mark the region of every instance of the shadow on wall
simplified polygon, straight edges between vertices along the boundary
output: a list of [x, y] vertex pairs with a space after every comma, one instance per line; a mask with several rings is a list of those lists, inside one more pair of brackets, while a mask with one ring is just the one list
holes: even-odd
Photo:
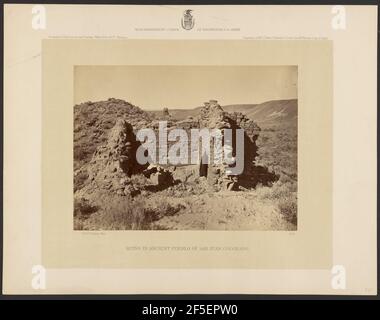
[[[230, 176], [231, 181], [236, 181], [236, 187], [239, 186], [248, 189], [256, 188], [257, 184], [261, 184], [265, 186], [269, 186], [274, 182], [278, 180], [279, 176], [272, 172], [271, 172], [264, 166], [255, 165], [255, 160], [258, 155], [258, 148], [256, 142], [259, 135], [260, 129], [254, 122], [243, 123], [243, 127], [236, 122], [237, 114], [233, 114], [228, 118], [228, 122], [221, 129], [232, 129], [232, 141], [231, 139], [232, 156], [237, 158], [237, 147], [236, 145], [237, 141], [236, 137], [238, 129], [244, 129], [244, 168], [242, 173], [237, 176]], [[213, 172], [213, 166], [205, 163], [200, 162], [199, 169], [199, 175], [212, 180], [215, 175]], [[222, 142], [224, 146], [224, 136]], [[213, 149], [213, 145], [211, 145], [211, 150]], [[238, 188], [234, 188], [234, 190], [238, 190]]]
[[[268, 172], [268, 168], [261, 166], [255, 165], [255, 160], [258, 155], [258, 148], [256, 143], [259, 133], [254, 133], [249, 136], [245, 130], [244, 132], [244, 169], [242, 174], [237, 177], [237, 181], [238, 185], [248, 189], [255, 188], [257, 184], [261, 184], [265, 186], [270, 186], [271, 184], [279, 179], [279, 176], [272, 172]], [[236, 129], [241, 129], [240, 125], [239, 127], [234, 120], [232, 124], [233, 134], [233, 141], [236, 142]], [[236, 145], [233, 145], [233, 155], [236, 156]]]

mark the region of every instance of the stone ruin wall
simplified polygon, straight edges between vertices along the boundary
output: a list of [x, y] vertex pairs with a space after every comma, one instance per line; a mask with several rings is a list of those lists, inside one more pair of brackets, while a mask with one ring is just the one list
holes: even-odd
[[[124, 182], [129, 180], [125, 178], [137, 173], [144, 173], [148, 166], [142, 166], [137, 163], [135, 156], [139, 144], [136, 140], [135, 132], [140, 129], [138, 125], [134, 128], [125, 120], [119, 119], [109, 133], [107, 143], [97, 148], [89, 165], [90, 171], [89, 179], [91, 183], [103, 189], [111, 191], [115, 191], [121, 194], [130, 192]], [[215, 190], [219, 190], [228, 187], [232, 181], [235, 186], [244, 180], [252, 180], [255, 174], [254, 163], [256, 152], [256, 146], [255, 142], [258, 136], [260, 129], [255, 122], [249, 119], [240, 112], [226, 113], [214, 99], [206, 102], [200, 113], [199, 117], [176, 122], [168, 121], [168, 133], [175, 128], [183, 128], [187, 133], [189, 138], [191, 137], [190, 130], [196, 128], [222, 129], [229, 128], [233, 129], [240, 128], [245, 129], [245, 160], [244, 173], [238, 177], [231, 178], [226, 176], [225, 171], [225, 165], [217, 165], [211, 164], [207, 166], [206, 178], [208, 182]], [[168, 165], [166, 170], [160, 164], [151, 173], [169, 175], [172, 166]], [[156, 131], [156, 140], [158, 145], [158, 120], [149, 124], [152, 129]], [[168, 150], [172, 144], [177, 142], [168, 142]], [[211, 141], [210, 150], [213, 151], [213, 145]], [[199, 174], [201, 175], [201, 165], [199, 165]]]

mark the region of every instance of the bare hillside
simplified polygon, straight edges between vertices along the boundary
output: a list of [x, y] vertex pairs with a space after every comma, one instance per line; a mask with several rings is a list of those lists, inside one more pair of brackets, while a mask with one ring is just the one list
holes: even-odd
[[[240, 112], [259, 123], [265, 123], [288, 122], [290, 125], [297, 121], [297, 99], [293, 99], [289, 100], [275, 100], [257, 104], [243, 104], [225, 105], [221, 107], [227, 112]], [[199, 115], [201, 107], [197, 107], [193, 109], [171, 109], [170, 113], [173, 119], [182, 120], [191, 117], [193, 118]], [[159, 115], [163, 112], [160, 111], [148, 111], [150, 114]]]

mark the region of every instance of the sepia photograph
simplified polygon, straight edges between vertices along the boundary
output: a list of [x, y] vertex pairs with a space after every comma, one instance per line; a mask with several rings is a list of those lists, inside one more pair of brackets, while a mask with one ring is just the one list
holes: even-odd
[[298, 70], [296, 66], [86, 66], [74, 66], [73, 155], [74, 230], [226, 230], [297, 231], [297, 174]]

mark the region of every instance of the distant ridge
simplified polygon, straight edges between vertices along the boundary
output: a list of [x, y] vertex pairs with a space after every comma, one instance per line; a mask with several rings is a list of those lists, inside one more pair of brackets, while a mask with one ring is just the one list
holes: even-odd
[[[289, 100], [273, 100], [258, 104], [238, 104], [222, 106], [223, 110], [229, 112], [241, 112], [251, 119], [259, 123], [280, 122], [295, 122], [297, 119], [298, 99], [291, 99]], [[199, 115], [201, 107], [197, 107], [193, 109], [170, 109], [169, 112], [173, 119], [179, 120], [183, 120], [189, 117], [195, 117]], [[147, 111], [150, 113], [158, 115], [162, 115], [162, 111]]]
[[239, 111], [245, 114], [250, 118], [258, 122], [268, 122], [289, 121], [293, 121], [297, 119], [298, 110], [298, 99], [292, 99], [290, 100], [274, 100], [265, 102], [260, 104], [244, 105], [233, 105], [223, 106], [223, 110], [230, 112], [235, 111]]

